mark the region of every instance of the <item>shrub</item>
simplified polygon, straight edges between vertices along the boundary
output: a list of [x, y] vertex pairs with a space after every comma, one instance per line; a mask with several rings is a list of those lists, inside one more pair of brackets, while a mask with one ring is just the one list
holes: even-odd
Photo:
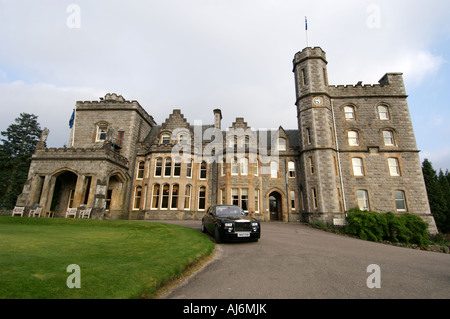
[[377, 241], [383, 241], [400, 242], [408, 244], [428, 245], [428, 235], [427, 231], [428, 225], [418, 216], [410, 214], [404, 214], [397, 216], [390, 212], [385, 214], [380, 214], [376, 212], [372, 212], [362, 211], [358, 208], [352, 208], [348, 213], [346, 220], [348, 224], [345, 229], [346, 233], [354, 235], [364, 240]]

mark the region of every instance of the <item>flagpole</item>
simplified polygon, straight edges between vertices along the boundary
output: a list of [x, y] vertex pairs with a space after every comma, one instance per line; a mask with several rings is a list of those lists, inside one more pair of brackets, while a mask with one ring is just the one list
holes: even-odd
[[308, 31], [308, 27], [307, 16], [305, 16], [305, 25], [306, 41], [307, 47], [309, 47]]

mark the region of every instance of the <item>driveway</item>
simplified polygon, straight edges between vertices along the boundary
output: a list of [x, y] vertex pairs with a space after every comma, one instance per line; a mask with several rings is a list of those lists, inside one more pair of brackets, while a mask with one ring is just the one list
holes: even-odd
[[[394, 299], [411, 298], [450, 298], [450, 254], [445, 254], [411, 249], [364, 241], [311, 228], [305, 225], [294, 223], [262, 223], [262, 235], [259, 242], [219, 244], [214, 259], [203, 268], [163, 297], [167, 299], [294, 299], [323, 298], [327, 299], [380, 298]], [[172, 223], [200, 230], [201, 221], [166, 221]], [[380, 284], [380, 288], [369, 288], [368, 285]], [[375, 264], [380, 268], [368, 268]]]

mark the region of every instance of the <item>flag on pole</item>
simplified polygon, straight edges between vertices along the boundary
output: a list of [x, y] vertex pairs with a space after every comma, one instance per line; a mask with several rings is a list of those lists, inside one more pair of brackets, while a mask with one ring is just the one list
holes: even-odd
[[307, 32], [308, 29], [308, 25], [307, 18], [305, 15], [305, 29]]
[[69, 128], [72, 129], [74, 122], [75, 113], [75, 109], [74, 109], [70, 119], [69, 122]]

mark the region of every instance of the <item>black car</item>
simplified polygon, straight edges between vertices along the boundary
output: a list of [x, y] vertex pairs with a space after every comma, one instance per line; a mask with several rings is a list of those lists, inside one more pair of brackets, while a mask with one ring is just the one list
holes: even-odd
[[260, 223], [257, 219], [246, 216], [248, 215], [239, 206], [229, 205], [216, 205], [209, 208], [202, 220], [202, 224], [201, 228], [203, 232], [208, 233], [214, 236], [215, 240], [219, 243], [223, 241], [240, 241], [249, 240], [256, 241], [260, 238], [261, 230]]

